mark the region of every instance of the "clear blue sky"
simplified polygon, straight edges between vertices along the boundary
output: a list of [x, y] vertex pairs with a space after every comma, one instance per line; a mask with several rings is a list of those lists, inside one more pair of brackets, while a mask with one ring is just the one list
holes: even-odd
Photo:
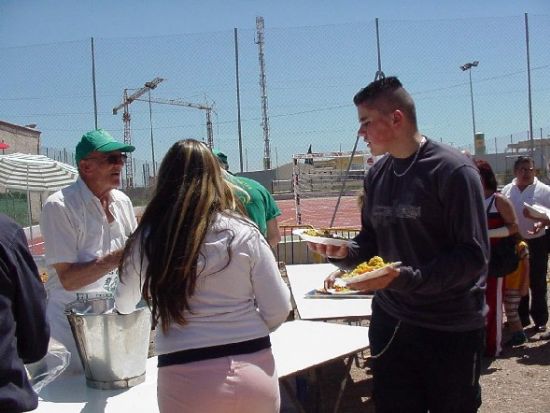
[[[222, 42], [235, 27], [244, 33], [241, 60], [242, 113], [245, 138], [255, 141], [247, 146], [255, 153], [249, 169], [258, 167], [261, 156], [261, 141], [257, 55], [255, 45], [245, 45], [246, 35], [254, 35], [256, 15], [265, 17], [268, 87], [273, 157], [276, 150], [281, 163], [289, 161], [291, 153], [305, 151], [311, 142], [317, 150], [351, 150], [356, 129], [355, 110], [351, 102], [352, 95], [373, 78], [376, 64], [371, 51], [361, 59], [356, 57], [361, 36], [366, 36], [365, 49], [373, 50], [372, 27], [376, 17], [382, 21], [383, 67], [386, 74], [398, 74], [417, 101], [421, 131], [459, 145], [470, 145], [472, 128], [467, 75], [457, 68], [468, 60], [479, 59], [482, 64], [473, 72], [478, 130], [487, 131], [490, 136], [499, 136], [527, 129], [525, 77], [522, 30], [523, 12], [533, 16], [533, 40], [544, 38], [549, 31], [537, 25], [536, 16], [550, 16], [550, 2], [546, 0], [395, 0], [391, 2], [363, 0], [274, 0], [270, 1], [192, 0], [155, 1], [103, 0], [0, 0], [0, 119], [19, 124], [37, 123], [46, 146], [71, 148], [81, 132], [90, 129], [90, 83], [87, 45], [91, 36], [98, 40], [98, 93], [100, 124], [121, 137], [122, 122], [108, 112], [120, 100], [123, 88], [136, 88], [157, 75], [169, 79], [155, 91], [155, 96], [196, 101], [206, 96], [216, 101], [215, 144], [229, 154], [236, 166], [236, 135], [233, 57], [228, 43], [224, 70], [201, 73], [206, 66], [214, 66], [216, 54], [193, 57], [200, 68], [189, 66], [185, 76], [170, 72], [170, 66], [182, 71], [184, 58], [170, 47], [171, 36], [197, 34], [202, 41]], [[179, 108], [159, 107], [154, 111], [157, 162], [175, 135], [204, 136], [204, 122], [201, 114], [180, 115]], [[550, 127], [550, 50], [539, 41], [533, 50], [535, 127]], [[147, 146], [149, 120], [146, 105], [137, 103], [133, 109], [132, 127], [141, 149]], [[430, 40], [430, 31], [422, 32], [424, 27], [441, 30], [446, 35], [429, 47], [428, 55], [422, 46]], [[511, 39], [498, 37], [502, 27], [490, 28], [509, 23], [515, 34]], [[512, 41], [519, 51], [517, 57], [508, 61], [506, 46]], [[457, 29], [464, 22], [465, 48], [456, 37]], [[149, 61], [143, 48], [165, 53]], [[325, 44], [334, 56], [325, 56], [317, 43]], [[75, 56], [80, 56], [84, 62], [77, 68], [73, 68]], [[136, 155], [148, 160], [149, 152], [142, 150]], [[73, 76], [73, 70], [82, 70], [86, 76]], [[476, 36], [477, 29], [484, 33], [479, 42]], [[304, 65], [294, 72], [294, 61]], [[187, 36], [184, 44], [192, 43], [193, 38]], [[293, 136], [301, 141], [294, 147]], [[395, 52], [391, 47], [398, 44], [400, 48]]]
[[255, 16], [264, 16], [267, 27], [278, 28], [347, 23], [359, 23], [378, 18], [392, 20], [422, 20], [454, 18], [516, 16], [526, 12], [530, 14], [550, 14], [549, 0], [464, 0], [456, 1], [434, 0], [394, 0], [390, 2], [381, 0], [182, 0], [28, 0], [0, 0], [0, 47], [86, 39], [92, 36], [99, 37], [155, 36], [160, 35], [219, 31], [235, 28], [255, 28]]

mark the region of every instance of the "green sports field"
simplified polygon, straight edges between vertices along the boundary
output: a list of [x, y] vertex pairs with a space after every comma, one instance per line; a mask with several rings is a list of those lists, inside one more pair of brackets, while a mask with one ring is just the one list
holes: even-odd
[[0, 193], [0, 212], [10, 217], [16, 221], [24, 227], [28, 225], [28, 211], [26, 194], [24, 193], [8, 192], [10, 193]]

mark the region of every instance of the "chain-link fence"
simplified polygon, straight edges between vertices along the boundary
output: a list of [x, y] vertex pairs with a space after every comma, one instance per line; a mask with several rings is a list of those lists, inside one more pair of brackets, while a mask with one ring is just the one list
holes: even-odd
[[27, 226], [29, 222], [28, 219], [28, 207], [26, 194], [19, 192], [13, 192], [9, 193], [0, 193], [0, 211], [5, 214], [11, 217], [22, 226]]
[[[550, 132], [550, 16], [529, 16], [530, 73], [528, 72], [525, 16], [417, 21], [379, 21], [381, 68], [386, 75], [398, 75], [416, 101], [420, 128], [428, 137], [474, 152], [474, 131], [485, 133], [486, 152], [507, 152], [507, 144], [529, 139], [531, 105], [533, 138], [546, 140]], [[262, 169], [264, 152], [257, 33], [255, 29], [238, 29], [236, 39], [234, 31], [139, 38], [94, 39], [95, 71], [98, 125], [122, 140], [125, 133], [121, 110], [115, 117], [111, 111], [122, 102], [124, 89], [130, 94], [156, 77], [166, 79], [150, 93], [153, 98], [213, 106], [213, 145], [227, 154], [233, 172]], [[349, 151], [355, 141], [357, 122], [352, 96], [372, 80], [378, 68], [375, 20], [359, 24], [271, 29], [267, 18], [264, 34], [265, 72], [267, 87], [271, 165], [275, 167], [292, 162], [292, 154], [304, 153], [311, 143], [314, 152]], [[36, 124], [41, 132], [42, 153], [73, 164], [75, 144], [83, 133], [95, 127], [92, 70], [91, 38], [78, 41], [0, 49], [0, 120], [21, 125]], [[134, 186], [148, 185], [167, 149], [174, 141], [185, 138], [207, 139], [206, 112], [197, 108], [147, 102], [148, 93], [129, 104], [131, 141], [137, 148], [134, 154]], [[237, 105], [236, 48], [238, 52], [240, 109]], [[480, 64], [464, 72], [459, 67], [475, 59]], [[242, 146], [239, 152], [239, 108]], [[529, 97], [528, 79], [531, 84], [531, 101]]]

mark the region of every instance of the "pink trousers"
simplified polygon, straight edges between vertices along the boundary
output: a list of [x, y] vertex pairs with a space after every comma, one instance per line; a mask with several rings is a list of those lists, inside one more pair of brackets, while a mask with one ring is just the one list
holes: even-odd
[[279, 412], [280, 402], [279, 385], [271, 349], [266, 349], [250, 354], [224, 357], [178, 365], [173, 365], [159, 368], [158, 373], [157, 396], [160, 413], [240, 413], [244, 412], [267, 413]]

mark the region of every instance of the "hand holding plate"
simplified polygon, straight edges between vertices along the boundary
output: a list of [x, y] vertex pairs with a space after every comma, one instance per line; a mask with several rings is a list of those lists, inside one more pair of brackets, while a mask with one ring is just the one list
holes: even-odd
[[534, 222], [532, 228], [529, 230], [527, 232], [532, 235], [539, 233], [543, 228], [548, 224], [542, 221], [536, 221], [538, 222]]
[[336, 245], [330, 245], [312, 242], [308, 242], [309, 249], [321, 255], [329, 258], [340, 259], [345, 258], [348, 254], [348, 246], [346, 245], [334, 246]]
[[328, 290], [334, 288], [335, 279], [342, 276], [340, 275], [344, 274], [344, 272], [340, 270], [335, 270], [325, 278], [324, 282], [324, 286], [325, 290]]
[[374, 291], [385, 288], [397, 277], [399, 276], [400, 271], [399, 267], [390, 265], [386, 267], [387, 269], [382, 275], [372, 278], [366, 278], [365, 280], [351, 283], [347, 283], [348, 288], [355, 290], [366, 291]]

